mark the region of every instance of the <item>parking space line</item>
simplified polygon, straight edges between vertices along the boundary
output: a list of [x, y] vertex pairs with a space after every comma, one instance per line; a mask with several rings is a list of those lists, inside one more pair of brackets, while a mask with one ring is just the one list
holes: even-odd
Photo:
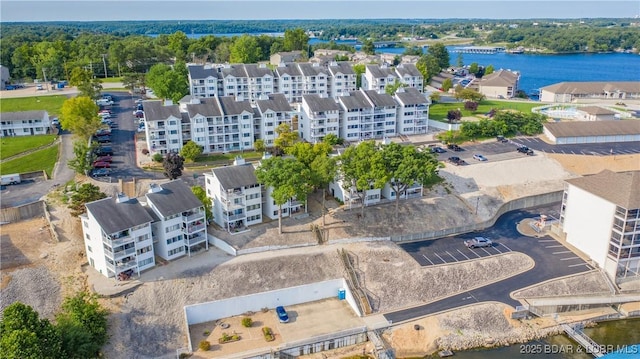
[[571, 253], [571, 251], [567, 250], [568, 251], [553, 252], [551, 253], [555, 255], [556, 254], [560, 254]]
[[545, 246], [545, 248], [556, 248], [565, 247], [562, 245], [554, 245], [550, 246]]
[[496, 248], [500, 246], [499, 245], [497, 246], [493, 247], [495, 246], [490, 247], [495, 250], [499, 253], [503, 253], [501, 251]]
[[443, 263], [448, 263], [443, 259], [438, 255], [438, 254], [434, 252], [434, 255], [438, 257], [439, 259], [443, 261]]
[[432, 264], [430, 265], [435, 265], [427, 256], [423, 255], [422, 256]]
[[458, 249], [456, 250], [461, 254], [466, 258], [468, 259], [466, 260], [470, 260], [471, 259]]
[[588, 268], [589, 266], [584, 263], [582, 263], [578, 264], [568, 265], [568, 267], [574, 267], [586, 265]]
[[498, 245], [501, 245], [505, 247], [510, 253], [512, 250], [510, 248], [505, 245], [501, 243]]
[[451, 254], [447, 251], [445, 251], [448, 255], [452, 257], [456, 262], [460, 261]]
[[481, 248], [482, 250], [490, 256], [491, 256], [491, 252], [490, 254], [485, 248]]
[[575, 256], [577, 257], [572, 257], [562, 258], [559, 260], [566, 261], [564, 260], [569, 260], [580, 259], [580, 257], [579, 257]]
[[478, 258], [481, 258], [481, 256], [475, 251], [470, 248], [468, 248], [470, 252], [474, 253]]

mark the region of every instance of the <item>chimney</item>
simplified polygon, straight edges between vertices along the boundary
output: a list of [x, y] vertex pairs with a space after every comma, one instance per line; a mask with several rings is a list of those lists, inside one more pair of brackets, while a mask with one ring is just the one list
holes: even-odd
[[238, 155], [238, 156], [235, 157], [233, 164], [237, 166], [240, 165], [244, 165], [245, 163], [245, 159], [243, 157]]
[[201, 100], [200, 99], [196, 97], [192, 97], [189, 102], [191, 104], [201, 104]]
[[118, 192], [116, 199], [116, 203], [123, 203], [129, 201], [129, 197], [127, 196], [122, 192], [120, 192], [119, 194]]
[[173, 105], [173, 101], [170, 99], [165, 99], [164, 104], [164, 106], [171, 106]]
[[161, 191], [163, 189], [159, 185], [155, 183], [151, 183], [149, 188], [148, 193], [156, 193]]

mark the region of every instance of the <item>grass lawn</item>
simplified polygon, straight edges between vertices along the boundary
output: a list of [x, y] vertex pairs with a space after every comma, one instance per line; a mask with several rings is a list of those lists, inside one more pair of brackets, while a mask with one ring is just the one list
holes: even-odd
[[45, 145], [52, 143], [55, 139], [57, 135], [39, 135], [35, 136], [28, 136], [8, 137], [2, 138], [0, 152], [0, 160], [4, 159], [23, 152]]
[[54, 95], [52, 96], [40, 96], [17, 98], [6, 98], [0, 99], [0, 112], [12, 112], [36, 110], [46, 110], [50, 116], [59, 114], [63, 103], [68, 98], [63, 95]]
[[123, 77], [109, 77], [107, 78], [100, 78], [101, 82], [106, 83], [115, 83], [122, 82]]
[[447, 121], [446, 117], [449, 110], [454, 110], [459, 109], [462, 113], [463, 117], [481, 115], [489, 112], [493, 108], [498, 109], [508, 109], [517, 110], [526, 113], [530, 113], [532, 108], [541, 106], [542, 104], [538, 102], [504, 101], [496, 101], [487, 100], [480, 102], [477, 111], [469, 111], [464, 109], [464, 102], [448, 103], [437, 103], [430, 106], [429, 111], [429, 115], [430, 119], [441, 121]]
[[22, 157], [3, 163], [0, 168], [0, 173], [4, 174], [32, 172], [41, 170], [45, 170], [48, 176], [51, 177], [52, 171], [58, 156], [58, 146], [52, 146], [52, 147], [32, 153], [26, 156]]
[[259, 159], [262, 157], [262, 153], [260, 153], [253, 151], [246, 151], [242, 153], [238, 152], [221, 154], [202, 155], [197, 158], [194, 163], [203, 163], [225, 161], [232, 161], [239, 155], [248, 160], [255, 159]]

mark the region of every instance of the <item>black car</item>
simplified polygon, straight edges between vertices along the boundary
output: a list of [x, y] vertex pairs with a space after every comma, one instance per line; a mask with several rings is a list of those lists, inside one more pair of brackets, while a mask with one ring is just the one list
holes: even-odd
[[111, 136], [109, 135], [100, 135], [102, 136], [97, 136], [95, 137], [95, 141], [99, 143], [107, 143], [111, 142]]
[[99, 156], [108, 156], [106, 155], [113, 156], [114, 154], [114, 153], [111, 147], [98, 147], [95, 152], [96, 155]]
[[500, 136], [500, 135], [496, 137], [497, 141], [502, 143], [506, 143], [510, 141], [509, 140], [503, 136]]
[[449, 149], [457, 152], [459, 151], [463, 151], [463, 148], [456, 144], [450, 144], [446, 147]]
[[435, 146], [437, 147], [432, 147], [431, 150], [432, 153], [446, 153], [447, 151], [441, 147]]
[[534, 154], [533, 150], [530, 149], [526, 146], [521, 146], [517, 148], [517, 150], [518, 152], [523, 153], [527, 155], [534, 155]]
[[453, 164], [457, 166], [464, 165], [466, 164], [466, 162], [460, 158], [456, 156], [452, 156], [447, 159], [448, 162]]

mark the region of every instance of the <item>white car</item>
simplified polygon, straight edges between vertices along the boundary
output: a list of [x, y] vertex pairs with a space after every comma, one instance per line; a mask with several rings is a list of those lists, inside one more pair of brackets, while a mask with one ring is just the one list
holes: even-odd
[[51, 125], [54, 126], [58, 126], [60, 124], [59, 119], [60, 118], [54, 117], [51, 121]]

